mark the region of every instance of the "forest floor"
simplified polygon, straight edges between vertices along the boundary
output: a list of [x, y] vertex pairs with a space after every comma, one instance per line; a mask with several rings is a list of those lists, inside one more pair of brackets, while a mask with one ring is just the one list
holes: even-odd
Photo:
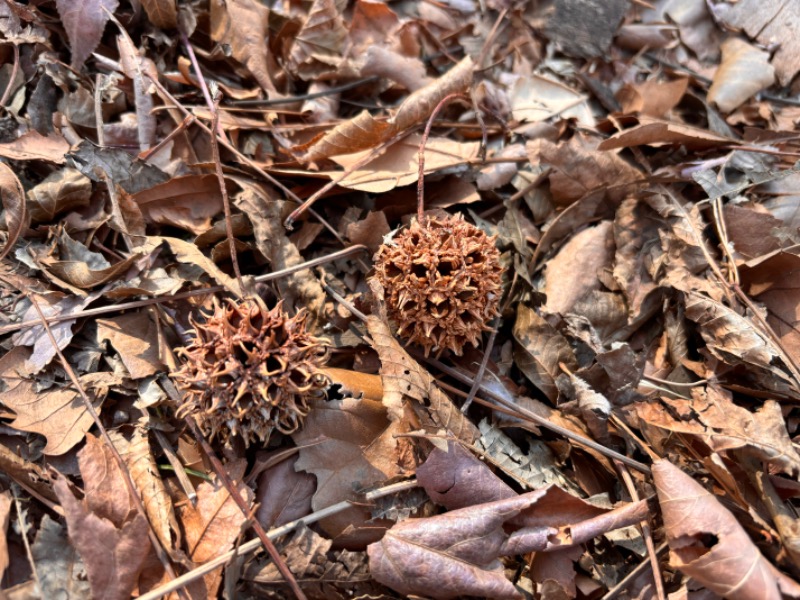
[[800, 598], [800, 167], [800, 4], [791, 0], [429, 0], [421, 2], [249, 0], [0, 0], [0, 567], [2, 599], [257, 598], [759, 599]]

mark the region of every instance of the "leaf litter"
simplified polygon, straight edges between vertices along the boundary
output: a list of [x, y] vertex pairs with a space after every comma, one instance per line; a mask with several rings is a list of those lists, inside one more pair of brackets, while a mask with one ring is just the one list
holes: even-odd
[[[300, 3], [77, 0], [0, 3], [0, 380], [0, 572], [8, 598], [428, 597], [551, 598], [798, 598], [800, 295], [797, 65], [800, 7], [787, 0], [507, 3], [394, 3], [318, 0]], [[408, 302], [401, 289], [450, 289], [452, 298], [421, 294], [411, 310], [429, 324], [471, 303], [480, 286], [459, 276], [477, 253], [454, 262], [435, 247], [409, 267], [399, 294], [375, 285], [374, 261], [425, 222], [450, 223], [455, 215], [484, 231], [504, 271], [495, 318], [477, 325], [479, 345], [461, 351], [405, 340], [385, 300]], [[293, 434], [265, 427], [263, 441], [249, 445], [236, 434], [205, 440], [195, 424], [207, 415], [175, 413], [184, 400], [171, 382], [192, 342], [198, 348], [193, 387], [209, 385], [203, 369], [216, 373], [205, 412], [224, 398], [228, 419], [259, 419], [273, 399], [324, 387]], [[229, 331], [208, 348], [198, 332], [219, 301], [246, 299], [304, 322], [311, 335], [327, 339], [310, 371], [276, 330], [268, 343], [286, 349], [255, 365], [256, 349]], [[262, 383], [249, 393], [237, 364]], [[257, 311], [240, 317], [261, 328]]]

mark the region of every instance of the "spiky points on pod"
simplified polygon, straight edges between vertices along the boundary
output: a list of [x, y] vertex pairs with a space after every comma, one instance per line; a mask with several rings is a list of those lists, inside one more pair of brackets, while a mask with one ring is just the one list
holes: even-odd
[[374, 258], [376, 277], [384, 288], [389, 316], [397, 323], [399, 335], [424, 348], [426, 356], [433, 350], [439, 353], [448, 348], [458, 355], [462, 354], [465, 344], [478, 345], [481, 332], [490, 329], [486, 323], [499, 314], [498, 305], [501, 293], [502, 268], [494, 239], [459, 216], [425, 217], [422, 223], [415, 221], [393, 239], [392, 243], [381, 246]]
[[247, 446], [256, 441], [266, 442], [274, 429], [287, 434], [296, 431], [309, 411], [309, 401], [322, 396], [330, 380], [318, 371], [327, 359], [327, 343], [306, 332], [306, 314], [302, 312], [290, 318], [283, 310], [280, 303], [269, 311], [263, 304], [251, 299], [238, 302], [229, 299], [223, 303], [214, 302], [213, 312], [200, 320], [190, 319], [194, 328], [194, 340], [179, 352], [186, 361], [172, 376], [178, 388], [184, 392], [184, 402], [177, 411], [178, 416], [193, 415], [206, 436], [226, 441], [232, 436], [240, 436]]

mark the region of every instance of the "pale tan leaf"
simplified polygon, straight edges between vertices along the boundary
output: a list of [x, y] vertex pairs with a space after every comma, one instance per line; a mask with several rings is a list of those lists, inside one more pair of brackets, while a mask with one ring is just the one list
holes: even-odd
[[344, 21], [334, 0], [314, 0], [311, 6], [307, 17], [300, 30], [294, 38], [294, 42], [288, 57], [288, 65], [301, 79], [308, 80], [314, 79], [327, 72], [335, 70], [342, 59], [341, 55], [344, 49], [347, 33]]
[[148, 312], [133, 312], [121, 316], [97, 320], [98, 340], [108, 340], [120, 356], [132, 379], [140, 379], [154, 374], [164, 369], [164, 364], [160, 361], [156, 327]]
[[264, 91], [274, 93], [275, 89], [268, 72], [267, 49], [265, 42], [269, 35], [269, 8], [256, 0], [210, 0], [211, 37], [216, 42], [230, 46], [232, 56], [247, 68]]
[[310, 162], [337, 155], [348, 154], [374, 148], [389, 139], [425, 121], [440, 101], [448, 95], [465, 91], [471, 83], [474, 64], [468, 55], [444, 75], [408, 96], [390, 121], [379, 120], [364, 111], [352, 119], [340, 124], [309, 144], [293, 148], [298, 152], [305, 152], [301, 159]]
[[738, 37], [731, 37], [721, 45], [722, 61], [714, 76], [713, 82], [708, 91], [708, 101], [716, 104], [720, 111], [727, 113], [732, 111], [760, 91], [774, 83], [775, 75], [774, 68], [769, 63], [769, 53], [758, 49]]
[[[418, 157], [421, 135], [413, 134], [387, 147], [381, 155], [351, 171], [337, 184], [342, 187], [373, 193], [382, 193], [417, 181], [419, 174], [419, 161]], [[469, 164], [477, 156], [481, 145], [477, 142], [459, 142], [443, 138], [430, 137], [425, 146], [425, 174]], [[364, 159], [371, 151], [365, 151], [336, 157], [332, 160], [349, 171], [358, 161]]]
[[145, 253], [154, 252], [161, 244], [166, 244], [179, 262], [198, 266], [221, 285], [225, 287], [238, 297], [243, 297], [243, 293], [236, 279], [229, 276], [219, 269], [213, 261], [204, 255], [196, 245], [181, 239], [169, 237], [149, 236], [144, 244], [139, 248]]
[[759, 410], [752, 411], [737, 405], [732, 401], [730, 393], [710, 384], [707, 388], [692, 388], [692, 400], [662, 398], [660, 402], [641, 403], [636, 405], [636, 412], [640, 419], [655, 427], [697, 438], [715, 452], [739, 450], [771, 465], [776, 469], [795, 477], [800, 470], [800, 458], [789, 437], [779, 403], [767, 400]]
[[512, 114], [517, 121], [538, 122], [545, 121], [553, 117], [574, 118], [584, 127], [593, 128], [595, 124], [593, 116], [586, 96], [579, 93], [574, 89], [555, 80], [539, 75], [533, 75], [519, 77], [514, 84], [511, 94]]
[[438, 433], [443, 430], [468, 443], [472, 443], [479, 435], [477, 429], [440, 389], [436, 386], [432, 377], [406, 352], [392, 335], [388, 325], [381, 319], [373, 315], [367, 319], [367, 326], [373, 347], [379, 355], [381, 362], [380, 372], [384, 390], [383, 403], [388, 409], [390, 418], [395, 421], [401, 421], [406, 418], [404, 414], [406, 404], [411, 399], [410, 406], [426, 430], [431, 433]]
[[28, 225], [29, 217], [27, 213], [25, 193], [21, 184], [12, 170], [6, 163], [0, 163], [0, 197], [5, 215], [6, 227], [8, 234], [5, 244], [0, 252], [0, 260], [9, 254], [21, 234]]
[[171, 499], [168, 494], [160, 476], [153, 449], [150, 444], [146, 429], [138, 423], [130, 440], [125, 437], [118, 431], [108, 431], [111, 438], [124, 460], [129, 470], [131, 478], [140, 495], [151, 526], [164, 548], [170, 550], [176, 546], [172, 531], [178, 532], [178, 527]]
[[223, 202], [218, 179], [215, 175], [188, 175], [173, 178], [166, 182], [149, 188], [131, 196], [140, 209], [147, 222], [175, 226], [199, 235], [207, 231], [211, 226], [211, 219], [223, 211]]
[[77, 170], [70, 168], [63, 168], [51, 174], [27, 193], [31, 220], [36, 223], [40, 222], [51, 223], [55, 216], [72, 209], [78, 209], [88, 205], [91, 198], [91, 181]]
[[737, 144], [736, 140], [718, 135], [709, 131], [676, 122], [663, 121], [642, 116], [638, 120], [640, 124], [617, 133], [602, 142], [598, 146], [598, 150], [607, 150], [645, 145], [655, 146], [672, 145], [683, 145], [692, 150], [699, 150], [721, 146]]
[[9, 142], [0, 143], [0, 156], [12, 160], [26, 161], [33, 160], [41, 160], [57, 164], [62, 164], [66, 161], [65, 156], [70, 150], [70, 146], [66, 139], [57, 133], [51, 133], [47, 136], [43, 136], [34, 130], [32, 130]]

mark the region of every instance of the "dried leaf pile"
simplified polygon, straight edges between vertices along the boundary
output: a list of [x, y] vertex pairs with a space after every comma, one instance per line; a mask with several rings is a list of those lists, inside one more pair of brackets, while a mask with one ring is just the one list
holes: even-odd
[[[448, 0], [441, 2], [198, 0], [1, 0], [0, 19], [0, 573], [3, 598], [375, 598], [626, 599], [800, 598], [800, 136], [800, 4], [789, 0], [554, 0], [547, 2]], [[417, 215], [419, 178], [424, 182], [424, 210]]]

